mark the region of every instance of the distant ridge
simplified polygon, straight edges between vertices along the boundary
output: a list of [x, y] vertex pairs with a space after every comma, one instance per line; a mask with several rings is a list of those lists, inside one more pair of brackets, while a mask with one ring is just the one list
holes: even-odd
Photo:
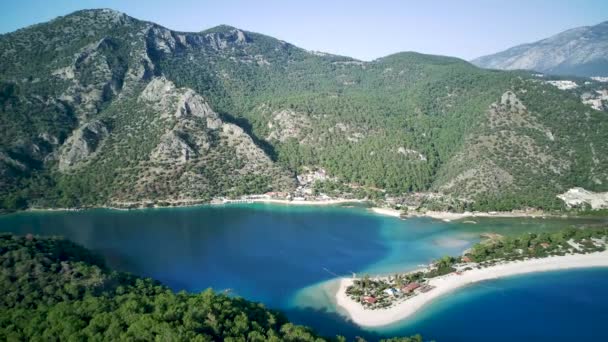
[[508, 70], [523, 69], [532, 70], [549, 74], [581, 76], [585, 77], [598, 76], [608, 76], [608, 20], [597, 25], [574, 28], [533, 43], [519, 45], [498, 53], [477, 58], [472, 61], [475, 65], [485, 68]]

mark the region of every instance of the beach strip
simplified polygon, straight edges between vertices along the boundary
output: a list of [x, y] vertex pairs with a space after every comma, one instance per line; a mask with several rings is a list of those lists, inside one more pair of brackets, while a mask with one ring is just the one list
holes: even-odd
[[535, 218], [551, 216], [550, 214], [544, 213], [541, 211], [534, 211], [528, 212], [524, 211], [502, 212], [462, 212], [462, 213], [442, 211], [431, 211], [419, 212], [412, 210], [410, 210], [405, 213], [401, 210], [384, 207], [373, 207], [368, 209], [377, 214], [386, 216], [399, 217], [404, 219], [418, 217], [426, 217], [447, 222], [469, 218], [487, 217], [492, 218]]
[[396, 209], [386, 208], [377, 207], [373, 207], [368, 209], [372, 211], [372, 212], [381, 215], [396, 217], [401, 217], [401, 211]]
[[270, 204], [293, 205], [305, 205], [312, 206], [335, 205], [354, 203], [352, 204], [368, 202], [366, 200], [354, 199], [337, 199], [315, 200], [289, 200], [277, 199], [257, 198], [253, 199], [235, 200], [233, 201], [229, 200], [225, 203], [217, 203], [220, 204], [241, 203], [266, 203]]
[[443, 276], [430, 279], [429, 284], [436, 287], [430, 291], [418, 294], [389, 308], [373, 310], [367, 309], [347, 296], [346, 290], [354, 281], [350, 278], [342, 278], [336, 296], [336, 301], [339, 310], [347, 315], [355, 324], [365, 327], [378, 327], [388, 325], [408, 318], [426, 305], [438, 298], [465, 286], [486, 280], [535, 272], [552, 271], [579, 268], [602, 267], [608, 267], [608, 251], [594, 253], [557, 256], [509, 262], [495, 265], [490, 267], [465, 271], [460, 274], [453, 273]]

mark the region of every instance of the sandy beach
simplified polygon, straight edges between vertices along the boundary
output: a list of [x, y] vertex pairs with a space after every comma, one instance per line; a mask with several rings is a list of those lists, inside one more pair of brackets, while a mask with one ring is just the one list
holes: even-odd
[[[335, 198], [320, 200], [288, 200], [265, 198], [259, 198], [236, 200], [230, 200], [216, 199], [209, 202], [199, 199], [171, 199], [152, 201], [126, 202], [113, 202], [107, 205], [72, 208], [29, 208], [25, 211], [35, 211], [39, 212], [50, 211], [75, 211], [99, 208], [117, 210], [131, 210], [155, 208], [188, 207], [207, 205], [220, 205], [236, 203], [263, 203], [285, 205], [320, 206], [324, 206], [361, 203], [366, 203], [370, 201], [363, 199], [353, 199]], [[486, 217], [491, 217], [502, 218], [506, 217], [519, 218], [535, 218], [553, 216], [542, 211], [524, 212], [469, 212], [459, 213], [436, 211], [416, 212], [411, 210], [405, 215], [401, 210], [384, 207], [362, 208], [379, 215], [405, 219], [417, 217], [427, 217], [448, 222], [467, 218]], [[477, 223], [472, 220], [467, 223]]]
[[77, 211], [93, 209], [130, 210], [134, 210], [154, 208], [189, 207], [208, 205], [221, 205], [235, 203], [262, 203], [286, 205], [302, 205], [315, 206], [336, 205], [352, 203], [363, 203], [367, 200], [355, 199], [344, 199], [340, 198], [323, 200], [285, 200], [265, 198], [254, 198], [256, 199], [236, 200], [229, 200], [225, 202], [204, 201], [199, 199], [179, 199], [181, 200], [172, 199], [153, 201], [127, 202], [112, 202], [110, 205], [75, 208], [28, 208], [27, 211], [35, 212], [68, 211]]
[[[539, 211], [529, 212], [469, 212], [458, 213], [439, 211], [428, 211], [419, 213], [417, 212], [409, 211], [408, 213], [402, 216], [402, 218], [421, 217], [428, 217], [439, 220], [442, 220], [446, 222], [468, 218], [485, 217], [492, 217], [503, 218], [507, 217], [518, 218], [535, 218], [551, 216], [551, 215]], [[378, 211], [374, 210], [374, 212], [385, 215], [396, 216], [393, 212], [400, 212], [396, 210], [384, 208], [378, 208]]]
[[336, 294], [336, 302], [340, 309], [349, 316], [352, 321], [360, 326], [371, 327], [383, 326], [406, 319], [432, 301], [455, 290], [480, 281], [528, 273], [578, 268], [601, 267], [608, 267], [608, 251], [592, 253], [558, 256], [505, 263], [486, 268], [465, 271], [460, 275], [454, 273], [444, 276], [430, 279], [429, 284], [436, 287], [427, 293], [420, 293], [415, 296], [386, 309], [370, 310], [364, 309], [362, 305], [349, 298], [346, 294], [346, 288], [352, 284], [352, 278], [341, 278], [340, 286]]
[[[485, 217], [515, 218], [540, 218], [550, 216], [552, 216], [541, 211], [524, 211], [502, 212], [469, 212], [459, 213], [443, 212], [429, 211], [421, 216], [425, 216], [446, 221], [447, 222], [454, 220], [458, 220], [466, 218]], [[412, 216], [416, 216], [415, 214]]]
[[388, 208], [373, 207], [368, 209], [375, 213], [381, 215], [396, 217], [401, 217], [401, 212], [400, 210]]
[[351, 199], [339, 199], [317, 200], [291, 200], [269, 199], [253, 199], [249, 202], [258, 203], [269, 203], [273, 204], [294, 205], [335, 205], [353, 203], [360, 203], [365, 202], [365, 200]]
[[533, 218], [551, 216], [541, 211], [536, 211], [528, 212], [524, 211], [502, 212], [468, 212], [458, 213], [442, 211], [434, 211], [418, 212], [411, 210], [406, 214], [402, 214], [401, 210], [383, 207], [373, 207], [368, 209], [377, 214], [381, 215], [404, 218], [423, 217], [427, 217], [448, 222], [467, 218], [486, 217], [505, 217], [520, 218], [524, 217]]

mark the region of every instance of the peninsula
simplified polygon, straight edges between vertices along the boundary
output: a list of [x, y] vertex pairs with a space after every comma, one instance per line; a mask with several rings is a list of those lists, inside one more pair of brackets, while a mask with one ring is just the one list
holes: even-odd
[[459, 257], [444, 257], [423, 269], [407, 273], [373, 278], [367, 275], [361, 278], [342, 278], [336, 296], [336, 304], [357, 325], [371, 327], [384, 326], [408, 318], [432, 301], [462, 287], [481, 281], [528, 273], [576, 268], [599, 267], [608, 267], [608, 228], [578, 229], [572, 228], [554, 233], [528, 234], [516, 237], [496, 237], [479, 243]]

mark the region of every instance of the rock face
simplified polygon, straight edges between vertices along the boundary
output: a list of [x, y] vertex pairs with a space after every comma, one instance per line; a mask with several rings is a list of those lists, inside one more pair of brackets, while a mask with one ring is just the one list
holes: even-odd
[[92, 157], [102, 144], [104, 139], [108, 136], [109, 132], [108, 128], [101, 122], [97, 120], [93, 120], [74, 131], [73, 135], [67, 139], [63, 146], [61, 147], [59, 155], [59, 171], [67, 171], [81, 163]]
[[400, 147], [397, 149], [397, 153], [401, 154], [408, 157], [412, 157], [417, 159], [421, 161], [427, 161], [427, 158], [421, 153], [415, 150], [406, 148], [404, 147]]
[[608, 111], [608, 89], [602, 89], [600, 90], [596, 90], [588, 92], [581, 94], [581, 102], [590, 106], [594, 109], [600, 111]]
[[210, 145], [207, 135], [204, 131], [197, 134], [199, 130], [204, 130], [204, 126], [192, 121], [195, 117], [201, 118], [208, 117], [210, 121], [219, 120], [216, 113], [212, 112], [208, 105], [200, 96], [196, 96], [192, 90], [177, 89], [174, 84], [162, 77], [152, 79], [140, 96], [140, 103], [144, 102], [154, 110], [158, 112], [160, 117], [169, 125], [166, 131], [160, 138], [159, 143], [150, 155], [150, 160], [155, 162], [183, 164], [203, 153]]
[[78, 50], [71, 58], [71, 63], [67, 66], [52, 71], [53, 76], [64, 81], [69, 85], [58, 99], [72, 106], [80, 120], [86, 120], [98, 112], [102, 103], [109, 100], [121, 91], [125, 80], [127, 69], [112, 62], [113, 54], [121, 48], [121, 43], [106, 36], [95, 43], [89, 44]]
[[575, 207], [581, 207], [587, 205], [592, 209], [601, 209], [608, 208], [608, 192], [601, 193], [597, 193], [590, 191], [578, 187], [570, 189], [566, 192], [557, 196], [559, 198], [564, 201], [566, 205], [570, 208]]
[[[6, 190], [17, 191], [18, 180], [34, 170], [53, 172], [55, 167], [61, 176], [78, 183], [99, 184], [101, 189], [86, 189], [87, 193], [105, 193], [104, 197], [96, 199], [97, 204], [140, 201], [195, 199], [201, 201], [214, 196], [268, 191], [274, 188], [286, 190], [295, 185], [295, 177], [275, 163], [245, 130], [235, 124], [224, 121], [202, 94], [188, 87], [178, 87], [161, 71], [159, 64], [163, 58], [173, 58], [175, 54], [194, 49], [210, 58], [229, 58], [236, 52], [240, 59], [230, 59], [237, 63], [265, 66], [269, 65], [265, 55], [252, 46], [249, 33], [230, 27], [220, 27], [201, 33], [178, 33], [152, 23], [136, 20], [118, 12], [103, 10], [85, 10], [44, 24], [44, 31], [33, 28], [0, 37], [0, 124], [5, 125], [4, 118], [14, 116], [14, 107], [25, 114], [15, 127], [22, 128], [0, 138], [0, 203]], [[4, 93], [14, 97], [5, 105]]]
[[266, 139], [269, 140], [278, 140], [279, 142], [283, 142], [290, 138], [299, 138], [303, 129], [310, 127], [310, 120], [304, 113], [297, 113], [292, 110], [282, 110], [272, 113], [271, 119], [267, 125], [270, 132]]
[[[224, 122], [203, 97], [191, 89], [176, 87], [174, 83], [163, 77], [157, 77], [150, 81], [140, 95], [137, 102], [151, 112], [156, 121], [155, 125], [162, 133], [147, 160], [142, 160], [137, 167], [138, 181], [135, 187], [136, 191], [116, 195], [113, 201], [117, 203], [132, 201], [146, 201], [158, 196], [159, 191], [166, 200], [175, 201], [197, 198], [206, 193], [219, 193], [220, 179], [231, 179], [236, 183], [242, 176], [274, 175], [268, 186], [288, 187], [295, 182], [287, 173], [280, 169], [240, 126], [230, 123]], [[217, 169], [211, 169], [210, 165], [215, 165]], [[221, 170], [222, 174], [215, 174]]]
[[185, 133], [181, 132], [170, 131], [163, 135], [160, 142], [152, 153], [151, 156], [151, 160], [161, 162], [166, 162], [185, 163], [199, 154], [185, 139]]
[[230, 47], [231, 44], [243, 45], [250, 41], [244, 32], [238, 29], [227, 26], [221, 26], [217, 28], [223, 30], [220, 32], [215, 32], [206, 34], [205, 37], [210, 43], [213, 48], [217, 50], [222, 50]]
[[549, 38], [532, 43], [520, 45], [498, 53], [477, 58], [471, 62], [485, 68], [510, 70], [521, 69], [533, 70], [545, 73], [552, 74], [586, 76], [608, 76], [608, 21], [594, 26], [576, 28], [562, 32]]
[[249, 162], [245, 164], [244, 172], [245, 171], [251, 172], [261, 167], [270, 169], [275, 168], [272, 161], [266, 153], [256, 145], [251, 137], [239, 126], [225, 123], [221, 126], [222, 130], [219, 136], [225, 139], [230, 147], [234, 148], [237, 154], [242, 160], [246, 160]]
[[167, 106], [171, 99], [167, 95], [171, 94], [175, 89], [175, 85], [167, 80], [163, 77], [156, 77], [149, 82], [144, 89], [140, 95], [138, 100], [145, 101], [151, 103], [158, 102], [158, 105], [163, 106]]
[[[184, 163], [203, 154], [211, 147], [214, 136], [224, 139], [229, 147], [233, 147], [241, 159], [256, 163], [271, 165], [271, 161], [265, 153], [256, 145], [248, 134], [239, 126], [229, 123], [225, 123], [203, 98], [190, 88], [178, 88], [171, 82], [162, 77], [151, 81], [140, 97], [160, 113], [160, 117], [164, 118], [170, 128], [163, 135], [160, 142], [151, 154], [150, 159], [157, 162], [169, 162]], [[246, 166], [251, 166], [251, 163], [246, 163]]]
[[217, 129], [222, 125], [222, 121], [219, 118], [218, 114], [211, 109], [208, 103], [203, 100], [201, 96], [197, 95], [193, 90], [189, 89], [182, 95], [178, 99], [177, 111], [175, 113], [175, 117], [179, 119], [183, 117], [191, 116], [205, 119], [206, 125], [208, 129]]
[[211, 129], [217, 129], [221, 124], [218, 114], [214, 112], [206, 101], [199, 95], [191, 89], [177, 89], [174, 83], [163, 77], [155, 77], [147, 85], [139, 96], [139, 101], [145, 103], [161, 113], [161, 117], [167, 119], [175, 118], [176, 119], [185, 119], [194, 117], [206, 119], [207, 127]]

